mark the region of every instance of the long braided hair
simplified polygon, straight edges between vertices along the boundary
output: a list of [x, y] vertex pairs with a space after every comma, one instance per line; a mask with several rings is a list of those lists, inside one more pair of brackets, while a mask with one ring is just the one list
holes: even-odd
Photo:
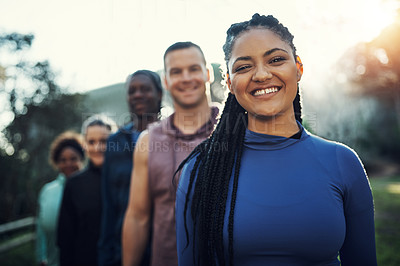
[[[244, 139], [247, 122], [246, 110], [240, 105], [233, 94], [229, 94], [219, 122], [211, 136], [197, 147], [181, 166], [196, 155], [196, 159], [190, 177], [184, 210], [185, 227], [187, 239], [189, 242], [189, 234], [187, 226], [186, 215], [193, 185], [194, 189], [191, 206], [191, 216], [193, 222], [193, 244], [194, 264], [201, 265], [233, 265], [233, 233], [236, 196], [242, 155], [244, 147]], [[293, 44], [293, 36], [274, 16], [261, 16], [255, 13], [251, 20], [234, 24], [228, 29], [226, 41], [223, 47], [226, 63], [230, 59], [234, 43], [241, 34], [251, 29], [260, 27], [268, 29], [274, 32], [284, 41], [290, 45], [296, 59], [296, 50]], [[224, 220], [226, 211], [229, 211], [228, 226], [228, 256], [226, 257], [224, 250], [223, 238]], [[301, 123], [301, 111], [299, 89], [293, 103], [296, 119]], [[233, 177], [233, 187], [230, 202], [228, 200], [229, 185]]]

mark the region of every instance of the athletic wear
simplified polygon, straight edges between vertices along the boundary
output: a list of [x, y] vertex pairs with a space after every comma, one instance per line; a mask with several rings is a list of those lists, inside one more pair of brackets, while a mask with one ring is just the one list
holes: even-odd
[[[370, 186], [363, 167], [356, 153], [349, 148], [339, 143], [328, 141], [310, 134], [300, 126], [302, 131], [300, 139], [287, 138], [261, 134], [246, 130], [244, 149], [241, 164], [234, 217], [233, 243], [234, 247], [234, 265], [341, 265], [337, 258], [340, 250], [340, 259], [343, 265], [376, 265], [375, 237], [374, 232], [374, 209]], [[193, 228], [190, 208], [192, 203], [188, 203], [187, 221], [190, 240], [188, 248], [185, 234], [183, 214], [190, 173], [195, 161], [194, 157], [184, 167], [177, 192], [176, 209], [177, 237], [179, 265], [193, 265]], [[233, 178], [231, 178], [224, 227], [224, 242], [225, 254], [228, 254], [228, 233], [227, 229], [233, 183]]]
[[64, 174], [60, 173], [59, 174], [56, 179], [44, 185], [39, 194], [38, 205], [39, 203], [39, 211], [37, 219], [37, 231], [36, 250], [37, 262], [40, 263], [46, 260], [48, 266], [59, 266], [59, 251], [56, 242], [57, 226], [59, 214], [59, 210], [63, 193], [66, 178]]
[[58, 226], [57, 242], [60, 252], [60, 266], [75, 265], [98, 266], [97, 253], [97, 244], [100, 232], [101, 204], [101, 192], [100, 188], [101, 176], [101, 169], [95, 166], [89, 161], [88, 167], [82, 171], [68, 178], [65, 187], [60, 212]]
[[[105, 156], [102, 172], [101, 182], [102, 202], [101, 231], [98, 246], [98, 262], [100, 266], [118, 266], [122, 265], [121, 259], [122, 255], [121, 246], [121, 234], [123, 221], [128, 202], [130, 186], [131, 175], [133, 164], [133, 153], [136, 142], [140, 132], [134, 129], [134, 124], [131, 122], [121, 128], [114, 134], [109, 137], [107, 141], [107, 149], [104, 156]], [[148, 265], [149, 255], [149, 249], [146, 249], [146, 254], [143, 258], [143, 265]]]
[[213, 108], [210, 120], [206, 123], [193, 134], [184, 134], [177, 128], [173, 124], [174, 114], [160, 122], [149, 126], [149, 142], [148, 171], [150, 195], [153, 207], [152, 212], [153, 223], [152, 224], [152, 244], [151, 265], [157, 266], [160, 265], [177, 265], [175, 218], [174, 208], [175, 204], [176, 187], [173, 183], [173, 177], [176, 170], [180, 164], [191, 152], [196, 146], [209, 136], [213, 129], [218, 112], [218, 108]]

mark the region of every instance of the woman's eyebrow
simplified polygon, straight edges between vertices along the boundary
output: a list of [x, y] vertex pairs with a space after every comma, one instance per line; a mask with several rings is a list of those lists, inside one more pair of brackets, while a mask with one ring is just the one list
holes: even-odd
[[251, 60], [251, 57], [249, 56], [244, 56], [236, 58], [234, 62], [233, 61], [233, 65], [238, 61], [246, 61]]
[[[288, 54], [288, 53], [285, 49], [279, 48], [274, 48], [272, 49], [271, 49], [265, 52], [263, 56], [264, 56], [264, 57], [269, 55], [277, 51], [282, 51]], [[236, 58], [237, 59], [233, 62], [233, 66], [237, 61], [246, 61], [251, 60], [251, 56], [244, 56], [240, 57]]]
[[267, 51], [264, 53], [264, 57], [269, 55], [277, 51], [282, 51], [288, 54], [288, 53], [285, 49], [279, 48], [275, 48], [271, 49]]

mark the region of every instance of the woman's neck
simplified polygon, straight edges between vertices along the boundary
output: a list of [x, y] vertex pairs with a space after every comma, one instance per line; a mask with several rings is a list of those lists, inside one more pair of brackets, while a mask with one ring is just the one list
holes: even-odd
[[134, 125], [135, 129], [139, 131], [140, 132], [146, 129], [147, 129], [148, 125], [156, 121], [158, 121], [158, 115], [153, 115], [155, 116], [148, 116], [140, 118], [137, 119], [135, 124]]
[[265, 117], [256, 117], [248, 116], [248, 126], [247, 124], [248, 129], [254, 132], [270, 135], [286, 137], [290, 137], [295, 134], [300, 130], [293, 113], [293, 116], [287, 117], [283, 116]]

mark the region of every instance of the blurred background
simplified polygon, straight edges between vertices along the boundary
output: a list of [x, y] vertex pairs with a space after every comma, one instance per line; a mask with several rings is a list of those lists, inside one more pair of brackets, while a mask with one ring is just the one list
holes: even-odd
[[[163, 53], [168, 46], [177, 41], [193, 41], [201, 46], [214, 76], [210, 92], [213, 101], [223, 102], [226, 92], [223, 78], [225, 71], [222, 48], [226, 31], [232, 23], [250, 19], [255, 12], [274, 15], [292, 32], [297, 50], [304, 64], [304, 73], [300, 86], [302, 95], [304, 123], [308, 130], [325, 138], [342, 142], [353, 148], [361, 158], [373, 185], [377, 182], [376, 194], [380, 187], [393, 200], [396, 196], [399, 204], [388, 208], [394, 226], [389, 228], [387, 221], [381, 222], [382, 229], [394, 238], [382, 251], [399, 244], [400, 233], [400, 181], [400, 62], [400, 0], [307, 0], [301, 1], [239, 0], [138, 0], [58, 1], [0, 0], [0, 225], [35, 216], [37, 209], [37, 196], [40, 188], [57, 175], [48, 163], [49, 145], [56, 135], [68, 129], [79, 130], [83, 120], [93, 113], [105, 112], [121, 125], [129, 120], [123, 83], [129, 74], [139, 69], [149, 69], [163, 74]], [[171, 112], [171, 104], [168, 95], [163, 99], [163, 116]], [[5, 265], [1, 247], [10, 238], [5, 234], [0, 239], [0, 264]]]

